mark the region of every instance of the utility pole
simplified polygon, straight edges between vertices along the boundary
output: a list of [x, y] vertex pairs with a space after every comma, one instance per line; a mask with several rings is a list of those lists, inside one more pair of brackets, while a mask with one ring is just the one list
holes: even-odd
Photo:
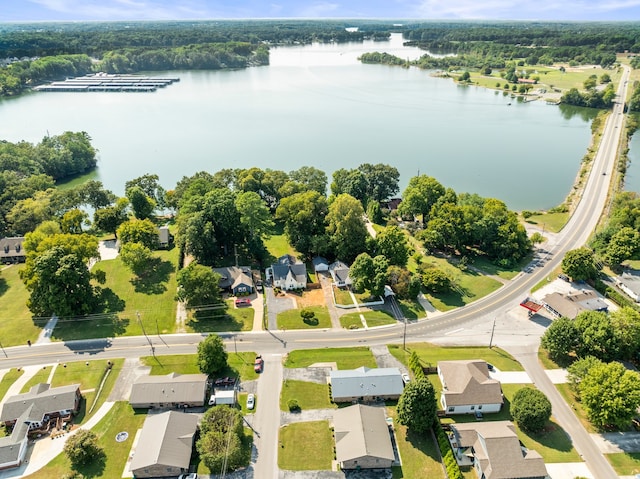
[[407, 351], [406, 350], [406, 334], [407, 324], [407, 320], [406, 316], [403, 315], [404, 324], [403, 333], [403, 350]]
[[490, 350], [492, 348], [493, 336], [494, 338], [495, 325], [496, 321], [494, 317], [492, 328], [490, 340], [489, 347]]
[[136, 311], [137, 318], [140, 326], [144, 335], [148, 342], [151, 348], [152, 354], [155, 358], [155, 349], [153, 345], [144, 328], [144, 326], [141, 320], [139, 311]]
[[0, 349], [2, 349], [2, 351], [6, 358], [8, 358], [8, 356], [1, 342], [0, 343]]

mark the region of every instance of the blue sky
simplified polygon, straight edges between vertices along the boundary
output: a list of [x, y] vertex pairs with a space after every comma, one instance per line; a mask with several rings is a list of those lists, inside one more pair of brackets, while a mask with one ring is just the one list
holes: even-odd
[[153, 20], [259, 18], [382, 18], [405, 19], [497, 19], [594, 21], [611, 20], [640, 20], [640, 0], [413, 0], [0, 0], [0, 21], [71, 21], [94, 20]]

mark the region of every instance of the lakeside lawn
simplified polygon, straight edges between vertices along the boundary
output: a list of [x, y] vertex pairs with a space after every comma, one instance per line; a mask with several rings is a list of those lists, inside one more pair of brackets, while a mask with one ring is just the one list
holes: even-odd
[[176, 324], [176, 305], [175, 296], [177, 284], [175, 279], [178, 260], [178, 247], [170, 250], [160, 250], [153, 252], [156, 263], [155, 269], [143, 279], [137, 278], [122, 262], [120, 258], [98, 262], [93, 268], [105, 271], [107, 280], [105, 285], [109, 314], [91, 316], [87, 319], [60, 321], [53, 332], [53, 339], [65, 341], [79, 339], [143, 335], [143, 329], [149, 334], [169, 334], [175, 332]]
[[327, 306], [310, 306], [304, 309], [312, 310], [315, 314], [315, 317], [308, 321], [301, 318], [299, 309], [293, 309], [282, 312], [277, 315], [277, 325], [278, 329], [285, 329], [289, 330], [294, 329], [316, 329], [331, 328], [331, 321]]
[[396, 324], [398, 321], [387, 311], [380, 310], [378, 311], [368, 311], [360, 313], [348, 313], [340, 317], [340, 322], [343, 328], [350, 329], [360, 329], [364, 327], [360, 318], [361, 314], [365, 319], [368, 328], [392, 324]]
[[292, 399], [296, 400], [302, 410], [315, 409], [336, 408], [337, 406], [330, 401], [329, 388], [328, 384], [321, 384], [312, 382], [293, 380], [285, 380], [283, 383], [280, 398], [280, 409], [283, 411], [289, 411], [288, 405], [288, 401]]
[[[144, 356], [140, 358], [141, 363], [152, 368], [150, 375], [165, 375], [175, 372], [179, 374], [201, 374], [197, 364], [197, 354], [184, 354], [182, 355], [167, 355], [152, 357], [154, 356]], [[227, 360], [228, 366], [218, 374], [218, 377], [239, 377], [244, 381], [254, 380], [258, 378], [258, 374], [254, 371], [253, 366], [256, 352], [244, 352], [234, 353], [230, 352]]]
[[[88, 478], [100, 478], [109, 479], [121, 477], [137, 431], [142, 425], [146, 417], [145, 412], [135, 412], [127, 401], [117, 401], [107, 415], [92, 430], [98, 435], [98, 443], [105, 453], [104, 459], [95, 461], [85, 466], [78, 468], [77, 472]], [[43, 479], [73, 477], [71, 465], [65, 454], [61, 453], [48, 464], [34, 474], [26, 476], [30, 479]], [[114, 437], [121, 432], [128, 432], [128, 438], [122, 442], [117, 442]], [[43, 440], [51, 440], [47, 438]]]
[[313, 364], [317, 363], [336, 362], [338, 369], [354, 369], [363, 366], [371, 368], [377, 368], [375, 359], [368, 347], [353, 347], [351, 348], [314, 349], [302, 350], [295, 350], [290, 352], [287, 357], [284, 366], [288, 368], [306, 368]]
[[495, 347], [490, 349], [487, 347], [445, 347], [439, 346], [429, 343], [411, 343], [407, 345], [407, 351], [403, 350], [401, 345], [387, 345], [391, 354], [404, 364], [407, 365], [411, 351], [416, 351], [423, 365], [436, 367], [438, 361], [453, 360], [459, 360], [482, 359], [492, 364], [501, 371], [522, 371], [525, 369], [512, 356], [502, 349]]
[[35, 323], [29, 310], [26, 305], [30, 295], [19, 276], [20, 271], [24, 269], [24, 264], [2, 267], [0, 274], [0, 311], [2, 311], [2, 347], [7, 347], [26, 344], [28, 339], [35, 343], [46, 322], [46, 318], [39, 320]]
[[294, 423], [281, 427], [279, 435], [278, 464], [279, 469], [296, 471], [307, 470], [330, 470], [332, 461], [334, 457], [333, 448], [333, 436], [328, 421], [306, 422]]
[[536, 225], [543, 229], [545, 231], [549, 231], [553, 233], [558, 233], [565, 226], [571, 215], [567, 212], [557, 212], [555, 213], [543, 213], [535, 214], [524, 220], [528, 223]]

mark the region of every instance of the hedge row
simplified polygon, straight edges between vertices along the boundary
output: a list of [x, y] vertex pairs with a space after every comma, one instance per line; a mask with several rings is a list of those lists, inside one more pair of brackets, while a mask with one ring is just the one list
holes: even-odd
[[425, 378], [424, 372], [421, 364], [420, 359], [416, 351], [412, 351], [408, 361], [408, 365], [413, 374], [415, 379], [417, 380]]
[[465, 479], [456, 460], [448, 439], [439, 421], [436, 421], [434, 428], [437, 438], [438, 443], [447, 473], [448, 479]]

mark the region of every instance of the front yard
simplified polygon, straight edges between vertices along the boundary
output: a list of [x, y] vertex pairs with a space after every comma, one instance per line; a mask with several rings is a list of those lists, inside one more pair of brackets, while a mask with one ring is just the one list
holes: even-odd
[[352, 348], [314, 349], [304, 350], [295, 350], [288, 354], [284, 366], [288, 368], [304, 368], [316, 363], [336, 362], [338, 369], [354, 369], [363, 366], [371, 368], [377, 367], [374, 356], [368, 347], [354, 347]]
[[295, 471], [310, 470], [330, 470], [334, 458], [333, 447], [333, 436], [328, 421], [308, 422], [293, 423], [280, 428], [278, 456], [278, 468]]
[[322, 384], [311, 382], [292, 380], [284, 380], [280, 398], [280, 409], [283, 411], [289, 411], [288, 404], [288, 400], [295, 399], [302, 410], [313, 409], [317, 409], [336, 408], [337, 406], [331, 402], [329, 394], [329, 388], [328, 384]]

